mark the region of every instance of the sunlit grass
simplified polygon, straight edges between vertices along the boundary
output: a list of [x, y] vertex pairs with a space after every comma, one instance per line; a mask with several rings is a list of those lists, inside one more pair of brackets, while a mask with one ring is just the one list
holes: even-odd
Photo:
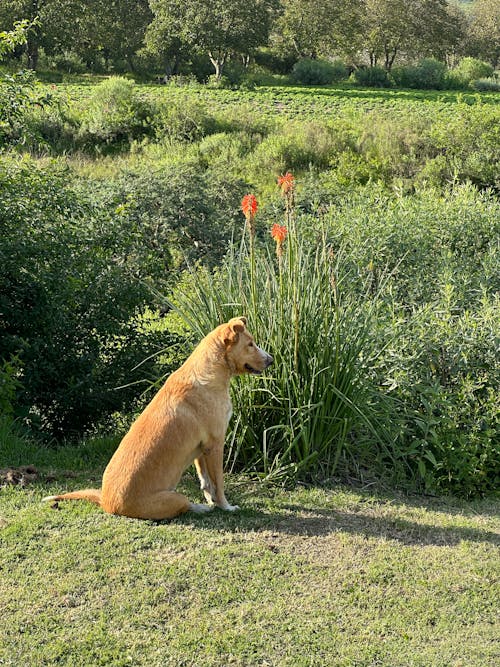
[[[42, 497], [57, 490], [98, 485], [101, 469], [69, 478], [55, 464], [61, 461], [46, 450], [40, 461], [40, 479], [28, 487], [4, 487], [0, 492], [0, 605], [3, 621], [0, 627], [0, 661], [6, 665], [154, 666], [207, 665], [214, 667], [270, 665], [422, 667], [460, 665], [492, 667], [497, 657], [496, 647], [498, 508], [493, 500], [470, 503], [441, 499], [398, 498], [339, 488], [296, 488], [289, 491], [263, 486], [243, 477], [228, 477], [228, 495], [243, 508], [240, 513], [229, 515], [217, 510], [203, 518], [187, 515], [174, 522], [155, 523], [110, 516], [84, 502], [61, 505], [58, 511], [40, 502]], [[181, 487], [194, 499], [200, 494], [192, 474], [185, 476]], [[78, 469], [81, 463], [67, 459], [62, 463]], [[10, 461], [1, 454], [0, 467]]]

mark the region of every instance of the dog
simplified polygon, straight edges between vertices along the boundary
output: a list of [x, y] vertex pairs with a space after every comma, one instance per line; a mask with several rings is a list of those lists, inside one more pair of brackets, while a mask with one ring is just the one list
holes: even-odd
[[[240, 507], [229, 504], [225, 496], [223, 474], [223, 452], [225, 436], [232, 410], [229, 388], [232, 376], [243, 374], [260, 374], [273, 362], [273, 358], [257, 345], [246, 327], [246, 317], [236, 317], [217, 327], [202, 340], [181, 367], [170, 375], [166, 382], [132, 425], [115, 452], [104, 472], [101, 489], [88, 489], [47, 497], [43, 501], [56, 501], [82, 499], [95, 503], [108, 513], [134, 518], [155, 520], [170, 519], [189, 511], [201, 513], [209, 511], [215, 506], [227, 511], [235, 511]], [[207, 504], [195, 504], [175, 489], [185, 469], [194, 462]]]

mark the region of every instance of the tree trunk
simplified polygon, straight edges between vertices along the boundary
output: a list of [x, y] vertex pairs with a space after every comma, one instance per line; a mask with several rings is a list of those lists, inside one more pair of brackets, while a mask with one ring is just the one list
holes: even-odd
[[27, 50], [27, 67], [32, 70], [36, 70], [38, 62], [39, 56], [39, 46], [35, 36], [34, 40], [28, 39]]
[[227, 54], [220, 54], [217, 56], [209, 52], [209, 57], [211, 62], [214, 67], [215, 71], [215, 77], [218, 82], [221, 78], [226, 60]]

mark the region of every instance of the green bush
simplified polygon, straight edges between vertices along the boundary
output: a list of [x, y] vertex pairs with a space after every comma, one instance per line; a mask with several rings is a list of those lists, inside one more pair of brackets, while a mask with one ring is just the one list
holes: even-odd
[[[398, 200], [372, 185], [347, 195], [339, 191], [324, 219], [333, 247], [345, 247], [346, 259], [351, 263], [349, 287], [366, 300], [366, 288], [378, 296], [377, 324], [372, 333], [380, 353], [374, 380], [394, 402], [382, 405], [392, 414], [387, 418], [394, 428], [390, 453], [381, 449], [377, 456], [370, 445], [361, 453], [370, 467], [381, 461], [383, 468], [397, 470], [404, 484], [424, 485], [428, 490], [471, 496], [492, 491], [498, 482], [499, 452], [496, 442], [499, 414], [496, 386], [500, 370], [497, 352], [500, 272], [496, 258], [500, 227], [500, 207], [492, 194], [480, 194], [470, 185], [457, 188], [444, 196], [428, 191]], [[311, 241], [317, 233], [318, 224], [311, 215], [302, 225], [311, 229]]]
[[326, 123], [313, 121], [309, 122], [289, 122], [277, 131], [270, 134], [259, 143], [254, 151], [248, 158], [247, 163], [250, 175], [252, 180], [258, 180], [263, 171], [278, 175], [288, 170], [306, 170], [311, 167], [324, 168], [329, 165], [337, 149], [335, 141], [335, 133]]
[[357, 84], [369, 87], [378, 87], [382, 88], [391, 86], [392, 82], [388, 73], [384, 68], [376, 66], [371, 67], [361, 68], [355, 70], [351, 76], [353, 81]]
[[498, 298], [485, 295], [476, 307], [460, 308], [461, 295], [456, 293], [451, 281], [445, 285], [435, 301], [417, 309], [406, 325], [405, 335], [400, 338], [398, 346], [389, 357], [384, 359], [383, 374], [392, 379], [392, 396], [397, 396], [401, 406], [399, 414], [401, 448], [407, 463], [417, 478], [421, 478], [427, 490], [471, 497], [496, 491], [500, 480], [500, 450], [498, 446], [498, 435], [500, 424], [500, 411], [496, 381], [500, 372], [500, 365], [495, 351], [498, 346]]
[[65, 72], [74, 74], [85, 73], [87, 70], [87, 66], [80, 56], [70, 51], [64, 51], [53, 56], [48, 58], [48, 63], [51, 69], [56, 69]]
[[166, 100], [158, 103], [153, 116], [153, 126], [155, 135], [158, 140], [181, 141], [197, 141], [206, 135], [217, 131], [217, 123], [214, 117], [207, 112], [206, 105], [192, 97], [183, 95], [178, 97], [170, 97]]
[[34, 72], [30, 70], [0, 76], [0, 147], [4, 144], [24, 145], [32, 140], [31, 128], [27, 120], [34, 109], [49, 108], [52, 101], [52, 95], [41, 88], [36, 79]]
[[102, 145], [117, 144], [129, 144], [134, 140], [138, 139], [150, 132], [152, 110], [149, 104], [138, 95], [136, 86], [133, 81], [118, 77], [112, 77], [100, 83], [93, 89], [82, 115], [79, 140], [84, 147], [93, 149]]
[[292, 77], [295, 82], [306, 85], [328, 85], [341, 80], [347, 78], [347, 70], [344, 64], [340, 61], [330, 62], [322, 60], [315, 60], [307, 58], [303, 58], [294, 65], [292, 71]]
[[41, 168], [29, 160], [18, 162], [4, 158], [0, 165], [0, 223], [2, 230], [0, 245], [0, 352], [5, 374], [15, 358], [17, 373], [7, 375], [21, 384], [16, 390], [15, 413], [43, 430], [59, 437], [79, 432], [132, 402], [138, 387], [117, 388], [151, 376], [155, 365], [153, 359], [133, 370], [159, 347], [158, 335], [144, 328], [141, 314], [150, 300], [150, 295], [134, 265], [134, 231], [124, 225], [120, 215], [97, 205], [73, 186], [71, 171], [57, 167]]
[[433, 58], [425, 58], [419, 62], [417, 66], [407, 66], [394, 69], [391, 73], [396, 85], [407, 88], [424, 89], [442, 89], [445, 85], [447, 73], [447, 69], [445, 64]]
[[247, 187], [245, 183], [226, 174], [222, 176], [184, 165], [165, 165], [155, 170], [127, 171], [109, 183], [92, 183], [92, 188], [101, 205], [112, 211], [117, 210], [122, 225], [133, 233], [133, 260], [135, 270], [145, 279], [151, 281], [156, 291], [178, 278], [178, 272], [188, 264], [194, 264], [202, 260], [210, 266], [218, 263], [226, 252], [233, 233], [237, 206]]
[[14, 414], [16, 402], [16, 393], [22, 386], [18, 378], [21, 373], [21, 365], [18, 357], [12, 355], [10, 359], [1, 359], [0, 372], [0, 420], [5, 417], [11, 420]]
[[474, 80], [492, 77], [495, 69], [489, 64], [475, 58], [469, 57], [464, 57], [459, 63], [456, 68], [454, 68], [453, 73], [461, 79], [465, 84], [469, 84]]
[[479, 92], [500, 92], [500, 79], [495, 77], [489, 77], [487, 78], [481, 78], [471, 81], [470, 86], [475, 90]]

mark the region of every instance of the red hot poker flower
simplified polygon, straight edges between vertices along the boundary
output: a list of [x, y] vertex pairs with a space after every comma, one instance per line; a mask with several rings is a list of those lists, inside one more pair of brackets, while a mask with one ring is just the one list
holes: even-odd
[[258, 209], [258, 205], [256, 197], [252, 194], [248, 194], [243, 197], [241, 204], [242, 211], [247, 219], [254, 217]]
[[282, 194], [286, 195], [293, 190], [295, 180], [293, 174], [290, 172], [286, 172], [285, 174], [279, 177], [277, 182], [281, 189]]
[[286, 227], [278, 224], [273, 224], [271, 231], [271, 236], [276, 242], [281, 244], [286, 239], [288, 231]]

